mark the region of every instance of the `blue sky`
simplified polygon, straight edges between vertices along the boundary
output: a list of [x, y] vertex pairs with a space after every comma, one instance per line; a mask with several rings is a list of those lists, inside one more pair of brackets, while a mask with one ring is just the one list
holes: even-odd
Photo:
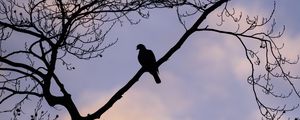
[[[145, 73], [135, 85], [108, 111], [104, 115], [100, 120], [205, 120], [209, 119], [214, 120], [255, 120], [261, 118], [251, 88], [246, 79], [250, 74], [250, 65], [247, 61], [242, 47], [238, 40], [228, 36], [214, 33], [205, 32], [201, 33], [200, 32], [192, 35], [186, 42], [179, 51], [174, 54], [170, 59], [159, 68], [162, 83], [157, 85], [150, 74]], [[67, 90], [71, 93], [74, 100], [80, 111], [83, 115], [94, 111], [101, 106], [120, 88], [127, 83], [140, 67], [137, 58], [136, 44], [142, 43], [148, 48], [153, 50], [157, 58], [160, 58], [170, 47], [174, 45], [184, 32], [183, 28], [178, 21], [175, 10], [167, 9], [159, 9], [150, 11], [150, 19], [144, 19], [137, 25], [130, 25], [126, 23], [121, 27], [117, 27], [111, 31], [106, 39], [108, 43], [112, 42], [118, 38], [118, 42], [103, 53], [103, 57], [90, 60], [79, 60], [72, 56], [68, 56], [68, 60], [77, 69], [69, 71], [62, 67], [57, 66], [57, 72]], [[282, 50], [287, 56], [292, 57], [300, 53], [300, 36], [299, 32], [300, 26], [299, 6], [300, 0], [288, 0], [278, 1], [275, 15], [279, 30], [282, 25], [286, 25], [286, 32], [282, 38], [286, 44], [286, 49]], [[238, 11], [243, 11], [245, 15], [266, 15], [271, 12], [273, 0], [266, 0], [262, 2], [259, 0], [232, 0], [230, 5]], [[206, 23], [212, 25], [219, 22], [215, 12], [209, 16]], [[62, 110], [60, 113], [62, 119], [69, 119], [66, 111]], [[292, 69], [296, 73], [300, 74], [299, 65]], [[295, 116], [299, 110], [287, 115]], [[224, 29], [230, 29], [231, 23]], [[58, 109], [64, 109], [58, 105]]]

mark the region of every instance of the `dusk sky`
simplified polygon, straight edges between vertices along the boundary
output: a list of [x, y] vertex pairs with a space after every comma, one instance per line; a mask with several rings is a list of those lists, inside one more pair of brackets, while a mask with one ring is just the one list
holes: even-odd
[[[162, 81], [162, 84], [156, 84], [152, 76], [148, 73], [144, 73], [138, 82], [109, 110], [104, 114], [100, 120], [261, 120], [261, 116], [252, 91], [251, 85], [247, 82], [247, 78], [250, 74], [251, 67], [245, 56], [243, 47], [240, 42], [236, 38], [226, 35], [210, 32], [198, 32], [193, 34], [175, 54], [165, 63], [159, 67], [159, 75]], [[66, 61], [71, 62], [76, 69], [71, 71], [67, 70], [58, 63], [56, 72], [64, 84], [66, 89], [71, 93], [74, 101], [83, 115], [93, 112], [104, 104], [112, 95], [129, 81], [141, 67], [137, 59], [137, 54], [136, 45], [141, 43], [153, 51], [157, 59], [161, 58], [180, 38], [185, 32], [183, 27], [178, 21], [175, 9], [155, 9], [150, 11], [150, 19], [141, 19], [140, 23], [136, 25], [131, 25], [126, 21], [121, 27], [118, 23], [107, 36], [105, 45], [118, 39], [118, 42], [103, 53], [103, 57], [89, 60], [79, 60], [72, 56], [68, 56]], [[276, 0], [276, 10], [274, 16], [277, 23], [276, 29], [280, 30], [284, 24], [286, 28], [285, 34], [278, 40], [285, 42], [285, 49], [283, 49], [283, 54], [292, 59], [296, 59], [298, 54], [300, 54], [300, 17], [299, 13], [300, 9], [300, 0]], [[242, 22], [248, 16], [265, 16], [271, 14], [274, 0], [232, 0], [228, 3], [230, 8], [234, 8], [238, 12], [243, 12]], [[215, 26], [221, 20], [216, 16], [220, 11], [217, 10], [206, 19], [205, 25]], [[59, 113], [62, 120], [70, 119], [63, 107], [57, 105], [56, 109], [62, 109]], [[298, 109], [293, 112], [285, 114], [284, 119], [299, 117], [300, 110]], [[234, 23], [229, 21], [220, 29], [227, 30], [231, 30], [235, 28]], [[299, 63], [290, 69], [295, 73], [300, 74]], [[191, 17], [186, 21], [194, 21]], [[139, 18], [133, 15], [134, 19], [138, 20]], [[300, 102], [299, 98], [294, 101]], [[4, 117], [10, 117], [5, 114]], [[266, 102], [271, 103], [271, 100]]]

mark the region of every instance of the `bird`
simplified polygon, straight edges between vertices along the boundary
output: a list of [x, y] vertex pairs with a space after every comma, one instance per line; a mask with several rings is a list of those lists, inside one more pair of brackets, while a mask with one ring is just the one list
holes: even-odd
[[143, 44], [138, 44], [136, 49], [139, 50], [138, 56], [138, 60], [142, 67], [153, 76], [155, 81], [157, 84], [161, 83], [161, 80], [158, 75], [159, 71], [158, 70], [158, 66], [156, 66], [156, 59], [154, 53], [153, 54], [152, 50], [147, 49]]

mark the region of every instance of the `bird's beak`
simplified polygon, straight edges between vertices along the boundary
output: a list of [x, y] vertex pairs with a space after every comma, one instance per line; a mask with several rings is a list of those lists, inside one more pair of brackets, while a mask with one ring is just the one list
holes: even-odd
[[138, 50], [138, 47], [135, 49]]

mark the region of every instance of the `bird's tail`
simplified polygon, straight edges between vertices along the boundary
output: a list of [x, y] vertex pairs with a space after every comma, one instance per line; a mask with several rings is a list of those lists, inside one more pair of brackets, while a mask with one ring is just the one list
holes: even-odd
[[153, 72], [155, 73], [150, 73], [153, 75], [154, 79], [157, 84], [161, 83], [161, 81], [158, 75], [158, 72]]

